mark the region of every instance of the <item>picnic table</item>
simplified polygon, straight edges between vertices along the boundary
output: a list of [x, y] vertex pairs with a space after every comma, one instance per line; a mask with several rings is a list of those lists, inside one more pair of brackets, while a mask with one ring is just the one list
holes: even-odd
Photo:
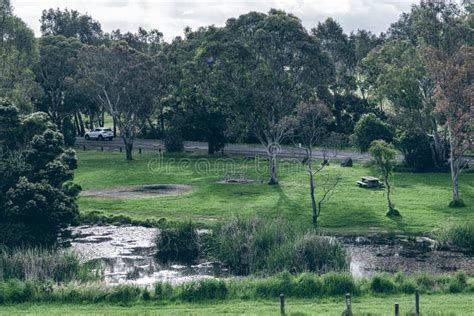
[[369, 188], [375, 188], [382, 187], [383, 185], [378, 178], [370, 176], [364, 176], [366, 177], [362, 177], [361, 181], [357, 181], [357, 184], [360, 186], [358, 187]]

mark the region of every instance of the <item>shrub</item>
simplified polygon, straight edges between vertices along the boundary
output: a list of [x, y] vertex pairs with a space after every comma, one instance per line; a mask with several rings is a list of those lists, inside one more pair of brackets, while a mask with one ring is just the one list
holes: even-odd
[[307, 271], [324, 273], [330, 271], [343, 271], [348, 269], [349, 265], [348, 254], [341, 244], [334, 239], [323, 237], [313, 232], [311, 232], [296, 239], [293, 252], [290, 257], [294, 258], [293, 267], [296, 272], [302, 272]]
[[231, 272], [240, 275], [245, 275], [258, 273], [263, 274], [272, 274], [284, 271], [299, 272], [322, 272], [347, 270], [350, 258], [339, 242], [320, 236], [313, 232], [305, 234], [292, 225], [280, 220], [265, 220], [257, 218], [250, 219], [232, 218], [229, 222], [218, 227], [214, 234], [216, 238], [216, 258], [228, 266]]
[[325, 293], [328, 295], [342, 295], [346, 293], [356, 293], [356, 286], [353, 278], [350, 274], [344, 273], [329, 273], [325, 275], [324, 274], [323, 278]]
[[397, 288], [395, 284], [388, 276], [384, 275], [377, 275], [372, 279], [371, 286], [371, 290], [376, 293], [380, 293], [389, 294], [395, 293], [397, 290]]
[[458, 247], [463, 248], [472, 253], [474, 253], [474, 221], [456, 225], [448, 225], [435, 233], [435, 237], [438, 243], [442, 246], [454, 246]]
[[182, 224], [179, 224], [177, 228], [166, 228], [161, 230], [156, 239], [157, 250], [157, 258], [163, 262], [176, 261], [186, 263], [193, 263], [198, 259], [199, 253], [199, 238], [195, 226], [190, 222]]
[[224, 281], [212, 279], [207, 280], [203, 280], [198, 282], [187, 283], [180, 286], [178, 293], [178, 297], [183, 300], [191, 302], [193, 301], [216, 300], [222, 300], [226, 298], [228, 294], [228, 289], [226, 284]]
[[98, 279], [91, 272], [92, 265], [81, 263], [80, 258], [76, 254], [72, 252], [54, 249], [40, 248], [18, 248], [11, 250], [0, 250], [0, 280], [18, 279], [19, 280], [32, 280], [45, 281], [51, 279], [57, 282], [67, 282], [75, 280], [84, 281]]
[[425, 274], [421, 274], [416, 277], [416, 282], [421, 292], [428, 292], [432, 290], [435, 284], [434, 280], [430, 277], [430, 275], [423, 273]]
[[355, 126], [353, 138], [354, 144], [358, 147], [361, 152], [367, 152], [369, 148], [371, 143], [375, 140], [384, 140], [389, 143], [393, 141], [393, 132], [391, 127], [380, 119], [373, 113], [369, 113], [362, 116]]
[[168, 283], [164, 283], [160, 282], [160, 283], [155, 284], [155, 298], [159, 300], [169, 299], [172, 297], [173, 293], [173, 287]]
[[118, 286], [113, 288], [112, 292], [108, 294], [107, 299], [107, 301], [114, 303], [130, 303], [135, 301], [139, 299], [141, 292], [139, 288], [137, 287], [132, 286], [128, 285], [120, 285]]
[[316, 276], [317, 275], [306, 273], [302, 273], [295, 281], [295, 285], [294, 296], [301, 298], [309, 298], [322, 295], [324, 292], [322, 279]]
[[184, 150], [184, 146], [183, 139], [180, 132], [176, 130], [172, 130], [167, 132], [164, 139], [164, 143], [166, 151], [172, 153], [178, 152], [182, 152]]

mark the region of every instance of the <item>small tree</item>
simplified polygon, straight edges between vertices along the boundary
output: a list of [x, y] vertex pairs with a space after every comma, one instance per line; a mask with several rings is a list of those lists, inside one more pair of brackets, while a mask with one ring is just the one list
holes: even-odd
[[312, 222], [315, 228], [318, 226], [318, 219], [320, 215], [323, 203], [328, 200], [340, 180], [340, 176], [332, 177], [322, 177], [321, 190], [322, 191], [321, 198], [317, 201], [316, 194], [316, 189], [315, 176], [319, 173], [328, 165], [326, 161], [326, 150], [324, 150], [324, 157], [322, 163], [318, 166], [314, 166], [313, 151], [313, 147], [317, 145], [331, 145], [330, 139], [327, 132], [327, 126], [332, 123], [333, 119], [330, 109], [319, 99], [314, 102], [303, 102], [298, 105], [294, 116], [290, 119], [292, 130], [292, 141], [305, 151], [304, 160], [303, 160], [306, 165], [309, 178], [311, 203], [312, 203]]
[[388, 206], [388, 211], [387, 216], [400, 216], [400, 213], [396, 210], [394, 205], [391, 199], [392, 187], [390, 179], [392, 175], [394, 167], [396, 163], [396, 159], [397, 153], [393, 145], [388, 143], [383, 140], [377, 140], [372, 142], [369, 151], [374, 159], [377, 167], [383, 178], [383, 181], [386, 189]]

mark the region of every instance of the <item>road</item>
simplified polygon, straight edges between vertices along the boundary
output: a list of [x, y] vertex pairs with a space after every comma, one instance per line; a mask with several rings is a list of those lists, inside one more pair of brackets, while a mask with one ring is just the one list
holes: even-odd
[[[227, 144], [223, 153], [231, 155], [266, 157], [266, 151], [260, 144]], [[122, 139], [117, 138], [112, 141], [100, 141], [90, 140], [88, 141], [81, 137], [76, 137], [76, 147], [81, 150], [83, 147], [96, 149], [100, 150], [102, 148], [106, 151], [118, 151], [124, 147]], [[144, 152], [158, 152], [164, 148], [163, 142], [159, 140], [136, 139], [134, 143], [134, 150], [137, 151], [140, 149]], [[343, 160], [350, 157], [354, 160], [361, 161], [369, 161], [372, 157], [367, 153], [361, 153], [349, 150], [339, 150], [333, 158]], [[305, 156], [302, 151], [292, 146], [283, 146], [280, 150], [279, 157], [286, 158], [301, 158]], [[201, 142], [185, 141], [184, 146], [186, 152], [207, 152], [207, 143]], [[323, 152], [320, 150], [314, 150], [313, 157], [317, 159], [323, 158]], [[474, 155], [466, 155], [465, 157], [471, 166], [474, 165]], [[402, 162], [403, 156], [399, 154], [396, 159]]]
[[[104, 141], [86, 140], [81, 137], [76, 137], [76, 148], [81, 149], [85, 146], [86, 148], [99, 149], [103, 148], [106, 151], [117, 151], [124, 148], [123, 139], [117, 138], [112, 141]], [[261, 145], [255, 144], [226, 144], [224, 151], [225, 154], [247, 156], [266, 156], [266, 151]], [[163, 142], [159, 140], [136, 139], [134, 143], [134, 150], [137, 151], [140, 149], [144, 152], [159, 152], [159, 150], [164, 148]], [[370, 160], [370, 155], [366, 153], [364, 154], [348, 150], [341, 150], [336, 153], [336, 158], [342, 160], [349, 157], [354, 160], [365, 161]], [[302, 151], [294, 147], [288, 146], [283, 146], [280, 150], [279, 157], [288, 158], [299, 158], [304, 156]], [[203, 142], [195, 142], [188, 141], [184, 142], [185, 152], [207, 152], [207, 143]], [[320, 150], [316, 150], [312, 153], [314, 158], [322, 158], [324, 153]]]

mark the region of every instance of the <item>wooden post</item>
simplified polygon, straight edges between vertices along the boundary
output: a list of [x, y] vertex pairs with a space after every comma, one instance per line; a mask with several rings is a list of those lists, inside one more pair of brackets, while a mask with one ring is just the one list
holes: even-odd
[[281, 315], [285, 315], [285, 299], [284, 294], [280, 294], [280, 307]]
[[119, 147], [120, 153], [122, 153], [122, 147], [121, 146]]
[[352, 315], [352, 307], [351, 294], [349, 293], [347, 293], [345, 297], [346, 301], [346, 315]]
[[101, 147], [101, 151], [103, 152], [104, 151], [104, 147], [102, 145]]
[[83, 151], [86, 151], [86, 146], [85, 145], [81, 146], [83, 147]]
[[139, 154], [143, 153], [142, 152], [142, 149], [140, 147], [139, 149]]
[[415, 298], [415, 306], [416, 316], [419, 316], [420, 314], [420, 304], [419, 289], [416, 289]]
[[399, 305], [397, 302], [395, 305], [395, 316], [399, 316]]

